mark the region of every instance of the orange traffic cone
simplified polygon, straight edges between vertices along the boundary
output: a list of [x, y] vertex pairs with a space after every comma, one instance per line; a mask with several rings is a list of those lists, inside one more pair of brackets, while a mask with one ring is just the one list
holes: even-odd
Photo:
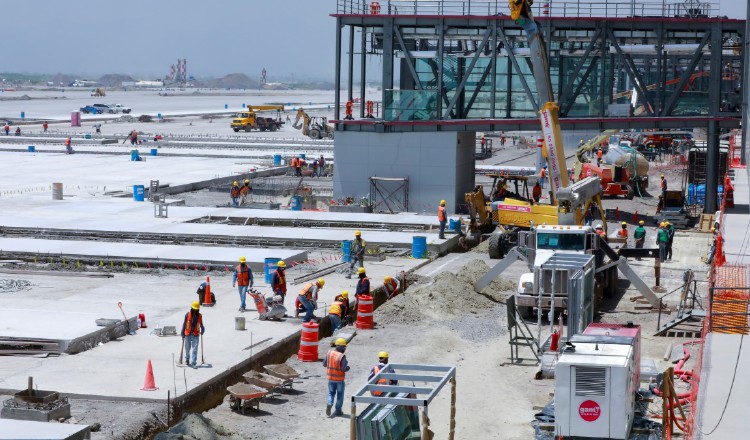
[[154, 391], [159, 389], [155, 386], [155, 382], [154, 378], [152, 365], [151, 360], [148, 360], [146, 374], [144, 384], [141, 390], [146, 391]]
[[615, 220], [619, 221], [620, 220], [619, 207], [616, 207], [615, 216]]
[[210, 279], [207, 275], [206, 280], [206, 285], [205, 294], [203, 302], [203, 306], [214, 306], [211, 296]]
[[638, 224], [638, 211], [636, 210], [633, 216], [633, 222], [634, 224]]

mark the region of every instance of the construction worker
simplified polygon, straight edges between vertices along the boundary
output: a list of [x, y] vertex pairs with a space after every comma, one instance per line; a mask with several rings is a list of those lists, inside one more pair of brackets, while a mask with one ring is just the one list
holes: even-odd
[[[643, 220], [639, 220], [639, 225], [635, 230], [633, 235], [635, 242], [635, 248], [642, 249], [644, 244], [646, 235], [646, 231], [644, 226], [645, 222]], [[641, 257], [636, 257], [636, 261], [641, 261]]]
[[502, 201], [506, 198], [507, 194], [507, 185], [503, 182], [505, 181], [499, 181], [497, 185], [495, 193], [493, 194], [492, 201]]
[[719, 236], [716, 231], [717, 231], [715, 227], [710, 227], [710, 231], [713, 237], [712, 243], [710, 248], [709, 255], [707, 259], [707, 264], [711, 265], [713, 262], [715, 256], [717, 245], [717, 240]]
[[15, 131], [15, 136], [21, 136], [21, 131], [20, 127], [17, 127]]
[[399, 292], [400, 284], [398, 280], [390, 276], [385, 275], [384, 280], [384, 292], [389, 300], [390, 299], [396, 296]]
[[273, 275], [272, 280], [272, 287], [274, 295], [280, 295], [282, 298], [282, 305], [286, 295], [287, 290], [285, 274], [286, 264], [282, 259], [277, 264], [277, 268]]
[[[328, 396], [326, 410], [326, 416], [343, 416], [342, 410], [344, 397], [345, 385], [345, 373], [350, 370], [345, 354], [347, 344], [345, 338], [337, 338], [334, 343], [335, 347], [327, 352], [324, 360], [323, 365], [327, 370], [328, 388]], [[334, 404], [334, 397], [336, 397], [335, 411], [331, 415], [331, 410]]]
[[623, 221], [621, 224], [621, 228], [618, 232], [617, 235], [619, 238], [623, 238], [625, 240], [624, 243], [622, 247], [627, 247], [628, 233], [627, 227], [627, 223]]
[[603, 228], [603, 226], [601, 222], [598, 222], [595, 226], [595, 232], [599, 235], [606, 241], [607, 241], [607, 238], [606, 233]]
[[[392, 367], [388, 364], [389, 360], [389, 355], [386, 351], [382, 351], [378, 353], [378, 364], [372, 368], [370, 373], [368, 376], [368, 381], [370, 380], [382, 370], [386, 370], [387, 369], [386, 373], [395, 373]], [[381, 378], [375, 383], [378, 385], [397, 385], [399, 381]], [[382, 396], [384, 392], [382, 391], [372, 391], [371, 394], [377, 397]]]
[[232, 186], [230, 190], [230, 194], [232, 205], [236, 207], [237, 206], [239, 205], [239, 200], [240, 192], [239, 183], [236, 181], [234, 181]]
[[313, 166], [312, 164], [313, 171], [311, 177], [317, 177], [318, 173], [319, 165], [317, 158], [313, 160]]
[[233, 288], [237, 285], [240, 298], [240, 306], [239, 311], [244, 313], [246, 302], [246, 295], [249, 288], [252, 287], [254, 281], [252, 272], [250, 268], [246, 263], [246, 258], [242, 255], [239, 259], [240, 264], [236, 266], [233, 276]]
[[666, 255], [666, 259], [670, 261], [672, 260], [672, 247], [675, 231], [674, 227], [669, 221], [665, 221], [667, 233]]
[[597, 158], [597, 165], [598, 165], [602, 162], [603, 154], [603, 150], [601, 146], [597, 149], [597, 154], [596, 152]]
[[351, 243], [350, 255], [351, 259], [348, 273], [347, 278], [351, 278], [352, 273], [354, 269], [355, 264], [359, 263], [359, 268], [361, 269], [364, 267], [363, 262], [365, 251], [366, 242], [362, 240], [360, 231], [356, 229], [355, 234], [355, 240]]
[[665, 222], [661, 222], [659, 226], [657, 233], [656, 242], [659, 248], [660, 261], [665, 263], [666, 259], [666, 248], [668, 240], [668, 234]]
[[247, 198], [251, 190], [250, 184], [250, 180], [249, 179], [245, 179], [244, 183], [241, 189], [240, 190], [240, 205], [245, 206], [247, 203]]
[[45, 133], [47, 133], [48, 129], [48, 122], [46, 121], [44, 121], [42, 126], [44, 134]]
[[662, 198], [665, 202], [666, 198], [667, 184], [664, 174], [661, 174], [660, 177], [661, 181], [660, 185], [661, 189], [661, 194]]
[[361, 295], [365, 295], [369, 296], [371, 295], [370, 288], [370, 282], [363, 267], [360, 267], [357, 272], [359, 279], [357, 282], [355, 294], [355, 298], [357, 298]]
[[293, 156], [290, 161], [290, 166], [292, 170], [294, 176], [298, 175], [297, 174], [296, 169], [297, 171], [297, 162], [298, 160], [296, 156]]
[[544, 188], [546, 175], [547, 171], [547, 166], [545, 165], [540, 171], [540, 173], [538, 181], [539, 182], [542, 189]]
[[593, 203], [589, 205], [589, 207], [585, 210], [584, 219], [584, 225], [588, 226], [592, 225], [595, 218], [594, 209], [594, 205]]
[[439, 223], [439, 239], [445, 239], [444, 233], [447, 221], [446, 208], [445, 209], [446, 201], [441, 199], [438, 209], [437, 215]]
[[73, 152], [72, 145], [72, 141], [71, 137], [67, 137], [65, 141], [66, 154], [72, 154]]
[[325, 172], [326, 163], [324, 158], [322, 154], [321, 154], [319, 159], [318, 160], [319, 166], [318, 177], [323, 177], [323, 176]]
[[190, 311], [186, 313], [181, 332], [185, 349], [185, 364], [189, 365], [193, 368], [197, 368], [197, 355], [200, 336], [204, 334], [205, 329], [202, 320], [202, 316], [199, 310], [201, 304], [197, 301], [193, 301]]
[[[203, 281], [199, 286], [197, 290], [198, 301], [201, 305], [204, 303], [205, 295], [207, 287], [207, 282]], [[212, 291], [210, 295], [211, 297], [211, 303], [215, 305], [216, 301], [215, 295]]]
[[661, 212], [664, 208], [664, 196], [660, 195], [659, 194], [656, 208], [656, 212], [657, 214]]
[[[325, 284], [325, 280], [323, 278], [319, 278], [315, 283], [306, 283], [301, 290], [297, 299], [304, 309], [305, 315], [302, 320], [303, 323], [308, 322], [313, 319], [313, 314], [316, 307], [315, 304], [318, 298], [318, 292], [322, 289]], [[298, 315], [299, 308], [295, 306], [295, 317], [299, 316]]]
[[9, 136], [10, 127], [8, 123], [6, 121], [5, 127], [4, 125], [4, 129], [6, 136]]
[[132, 145], [136, 145], [138, 142], [138, 134], [137, 130], [133, 130], [130, 135], [131, 146]]
[[532, 189], [532, 197], [535, 203], [539, 203], [540, 200], [542, 195], [542, 188], [539, 181], [537, 181]]
[[349, 313], [348, 291], [344, 290], [341, 294], [336, 297], [329, 308], [328, 315], [334, 332], [340, 328], [342, 328], [342, 321]]

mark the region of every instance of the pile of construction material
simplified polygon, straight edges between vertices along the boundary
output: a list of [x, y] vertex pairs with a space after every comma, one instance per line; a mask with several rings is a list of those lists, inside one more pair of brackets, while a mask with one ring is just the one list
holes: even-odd
[[26, 280], [4, 279], [0, 279], [0, 293], [11, 293], [30, 289], [32, 284], [31, 282]]
[[157, 434], [153, 440], [242, 440], [242, 438], [231, 432], [227, 432], [225, 429], [199, 414], [189, 413], [184, 416], [181, 422], [174, 426], [169, 431]]

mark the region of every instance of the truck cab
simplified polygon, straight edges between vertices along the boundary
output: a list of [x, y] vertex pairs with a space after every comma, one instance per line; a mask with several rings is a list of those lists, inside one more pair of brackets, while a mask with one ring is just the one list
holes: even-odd
[[[230, 124], [230, 128], [235, 132], [242, 130], [249, 133], [251, 130], [270, 131], [276, 131], [280, 129], [284, 123], [281, 118], [281, 112], [285, 108], [282, 106], [260, 106], [252, 107], [248, 106], [246, 109], [237, 113]], [[258, 116], [256, 111], [273, 110], [277, 111], [276, 118]]]

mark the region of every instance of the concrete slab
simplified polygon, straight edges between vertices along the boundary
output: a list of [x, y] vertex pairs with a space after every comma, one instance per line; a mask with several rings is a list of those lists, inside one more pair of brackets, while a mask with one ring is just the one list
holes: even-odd
[[90, 438], [89, 426], [85, 425], [40, 422], [6, 419], [0, 419], [0, 440], [82, 440]]
[[[3, 295], [3, 307], [0, 313], [0, 336], [12, 332], [16, 335], [27, 333], [54, 338], [65, 327], [71, 327], [66, 332], [80, 332], [95, 327], [94, 318], [122, 318], [116, 302], [121, 301], [128, 316], [144, 313], [149, 328], [140, 330], [136, 336], [126, 336], [78, 354], [41, 359], [26, 357], [4, 357], [0, 365], [0, 388], [10, 394], [26, 387], [28, 376], [32, 376], [40, 388], [77, 396], [104, 396], [109, 399], [134, 400], [165, 400], [168, 388], [174, 397], [204, 383], [301, 329], [301, 321], [294, 319], [278, 322], [260, 321], [249, 297], [248, 304], [249, 311], [243, 314], [237, 311], [239, 300], [236, 289], [231, 287], [231, 275], [227, 273], [211, 273], [212, 290], [217, 296], [216, 307], [202, 309], [206, 331], [204, 337], [204, 352], [207, 365], [197, 369], [175, 368], [174, 363], [180, 355], [181, 341], [180, 337], [160, 337], [148, 334], [150, 330], [158, 326], [173, 325], [180, 329], [185, 314], [196, 297], [195, 290], [205, 274], [173, 273], [167, 275], [117, 274], [111, 279], [93, 278], [53, 277], [40, 275], [14, 276], [32, 281], [32, 290]], [[384, 275], [396, 275], [426, 261], [407, 258], [389, 258], [381, 262], [365, 262], [373, 289], [381, 286]], [[326, 284], [319, 297], [317, 316], [324, 316], [333, 298], [343, 290], [354, 292], [357, 279], [346, 279], [342, 273], [325, 275]], [[148, 359], [152, 361], [156, 384], [161, 389], [153, 392], [141, 391]], [[293, 316], [293, 299], [303, 285], [289, 285], [286, 305]], [[234, 322], [236, 316], [245, 316], [247, 331], [235, 331]], [[255, 287], [265, 294], [270, 294], [270, 288], [258, 275]], [[54, 312], [54, 317], [46, 313], [36, 314], [41, 308]]]
[[703, 354], [703, 363], [698, 401], [700, 409], [696, 423], [699, 428], [696, 432], [696, 439], [712, 440], [721, 439], [738, 439], [747, 437], [747, 416], [750, 412], [750, 404], [745, 397], [750, 391], [750, 380], [743, 367], [750, 364], [750, 344], [742, 344], [743, 335], [709, 333], [706, 338]]

